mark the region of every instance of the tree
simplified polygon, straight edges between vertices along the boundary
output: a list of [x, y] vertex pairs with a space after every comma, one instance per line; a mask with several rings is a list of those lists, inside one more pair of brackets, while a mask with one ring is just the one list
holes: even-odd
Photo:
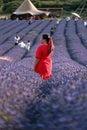
[[[19, 6], [20, 4], [20, 2], [15, 1], [17, 2], [13, 1], [15, 2], [8, 2], [8, 3], [4, 5], [3, 10], [5, 13], [11, 13], [15, 11]], [[9, 7], [9, 8], [8, 9], [8, 7]]]
[[60, 0], [56, 0], [56, 6], [58, 6]]
[[67, 2], [67, 0], [60, 0], [63, 2]]
[[3, 1], [1, 0], [0, 1], [0, 14], [2, 11], [3, 5]]
[[0, 7], [3, 3], [3, 0], [0, 0]]

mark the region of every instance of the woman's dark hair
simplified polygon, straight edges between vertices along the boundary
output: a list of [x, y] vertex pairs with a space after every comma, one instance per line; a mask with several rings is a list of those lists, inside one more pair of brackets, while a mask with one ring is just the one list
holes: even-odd
[[50, 39], [48, 34], [43, 34], [42, 36], [43, 40], [44, 38], [47, 42], [48, 45]]
[[52, 39], [48, 34], [44, 34], [43, 33], [42, 38], [46, 40], [48, 45], [48, 55], [53, 51], [54, 47]]

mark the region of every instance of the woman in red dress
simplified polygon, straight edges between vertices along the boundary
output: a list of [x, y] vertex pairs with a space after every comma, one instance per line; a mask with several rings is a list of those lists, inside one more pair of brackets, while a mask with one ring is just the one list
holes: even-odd
[[52, 40], [52, 38], [47, 34], [43, 34], [42, 37], [41, 41], [41, 45], [37, 48], [35, 58], [34, 71], [40, 75], [43, 80], [45, 80], [52, 77], [52, 58], [54, 47]]

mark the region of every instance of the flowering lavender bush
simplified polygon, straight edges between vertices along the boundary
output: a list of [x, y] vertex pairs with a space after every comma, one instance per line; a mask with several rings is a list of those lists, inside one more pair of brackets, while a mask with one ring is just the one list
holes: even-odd
[[76, 27], [77, 33], [79, 37], [80, 38], [82, 43], [86, 48], [87, 50], [87, 29], [84, 25], [83, 21], [81, 20], [80, 20], [76, 22]]

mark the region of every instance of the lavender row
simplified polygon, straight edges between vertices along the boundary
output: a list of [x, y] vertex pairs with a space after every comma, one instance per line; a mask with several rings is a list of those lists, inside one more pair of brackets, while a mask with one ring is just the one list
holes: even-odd
[[[25, 36], [25, 32], [27, 33], [29, 30], [28, 30], [29, 28], [25, 20], [25, 22], [23, 21], [21, 25], [20, 22], [19, 23], [17, 23], [18, 26], [16, 28], [14, 28], [14, 30], [12, 30], [11, 31], [2, 37], [2, 39], [1, 40], [3, 40], [4, 43], [2, 45], [0, 45], [1, 52], [0, 53], [2, 55], [6, 52], [11, 48], [16, 46], [14, 46], [14, 37], [17, 32], [20, 32], [20, 36], [21, 38], [24, 36]], [[4, 39], [3, 38], [4, 37]], [[19, 25], [18, 24], [19, 24]], [[19, 25], [20, 25], [20, 26]], [[11, 46], [10, 46], [11, 45]], [[6, 46], [7, 46], [7, 47]]]
[[[13, 30], [13, 33], [11, 29], [11, 32], [10, 33], [6, 33], [7, 34], [0, 37], [0, 42], [1, 42], [1, 45], [0, 45], [0, 55], [2, 55], [5, 53], [10, 49], [14, 47], [14, 36], [12, 36], [12, 35], [14, 33], [15, 30], [17, 31], [16, 29]], [[19, 24], [15, 24], [18, 29], [17, 25], [19, 26], [20, 25], [20, 23]], [[20, 27], [23, 26], [22, 24]], [[11, 34], [9, 35], [9, 34]], [[23, 24], [23, 23], [22, 23]], [[9, 28], [9, 27], [8, 27]], [[20, 29], [20, 28], [19, 28]], [[11, 35], [11, 36], [10, 35]], [[12, 37], [11, 36], [12, 36]], [[4, 42], [4, 43], [3, 43]]]
[[13, 29], [16, 28], [17, 24], [17, 22], [15, 21], [13, 22], [9, 22], [4, 24], [6, 25], [2, 26], [2, 28], [0, 28], [0, 35], [3, 35]]
[[0, 31], [5, 29], [6, 28], [10, 25], [12, 24], [12, 20], [2, 20], [0, 24]]
[[77, 33], [82, 42], [82, 43], [86, 48], [87, 50], [87, 29], [84, 25], [84, 22], [82, 20], [78, 20], [76, 23], [76, 27]]
[[[7, 40], [9, 40], [10, 36], [11, 38], [13, 34], [15, 34], [26, 27], [27, 26], [25, 22], [23, 20], [21, 24], [19, 23], [21, 22], [17, 23], [18, 25], [19, 26], [15, 28], [9, 32], [0, 37], [0, 44], [2, 44]], [[8, 28], [9, 28], [9, 27], [8, 26]]]
[[69, 21], [67, 24], [65, 35], [66, 35], [66, 45], [70, 54], [72, 59], [73, 59], [79, 63], [86, 66], [87, 64], [87, 59], [86, 61], [87, 57], [86, 59], [87, 55], [87, 51], [86, 48], [82, 45], [81, 41], [77, 35], [76, 33], [75, 22], [76, 21]]

